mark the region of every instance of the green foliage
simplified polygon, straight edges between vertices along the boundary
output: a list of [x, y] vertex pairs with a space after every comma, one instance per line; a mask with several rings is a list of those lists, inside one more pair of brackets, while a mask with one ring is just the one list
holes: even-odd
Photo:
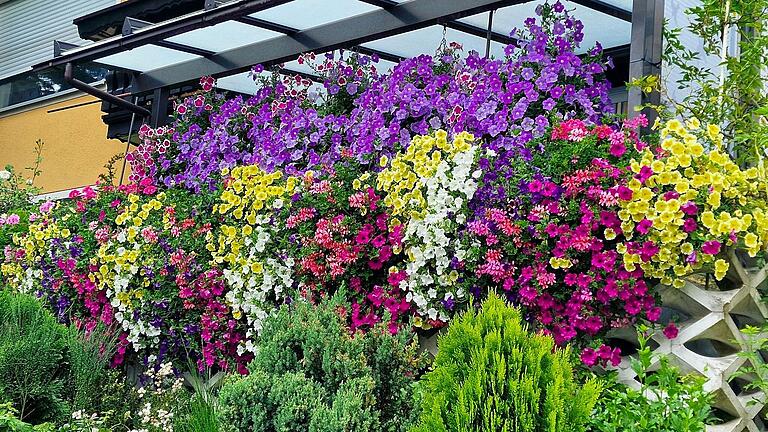
[[175, 430], [181, 432], [218, 432], [219, 428], [219, 424], [216, 410], [213, 404], [199, 395], [194, 395], [186, 406], [181, 407], [177, 413], [178, 418]]
[[8, 213], [28, 210], [32, 207], [31, 199], [33, 195], [39, 193], [39, 189], [34, 186], [34, 182], [41, 173], [39, 168], [42, 161], [42, 153], [44, 146], [44, 142], [38, 139], [35, 144], [34, 153], [35, 159], [33, 165], [29, 166], [24, 169], [28, 174], [28, 178], [16, 171], [12, 165], [6, 165], [5, 168], [0, 170], [0, 215]]
[[420, 385], [422, 400], [422, 416], [415, 432], [503, 431], [507, 432], [538, 431], [583, 431], [601, 388], [591, 379], [580, 389], [574, 381], [569, 349], [557, 349], [551, 337], [540, 334], [530, 334], [521, 321], [520, 312], [507, 304], [495, 294], [491, 294], [478, 311], [470, 310], [452, 321], [446, 334], [440, 337], [433, 370], [426, 374]]
[[116, 343], [115, 338], [108, 335], [107, 329], [97, 327], [88, 333], [63, 326], [32, 296], [8, 292], [0, 292], [0, 402], [9, 402], [21, 420], [34, 424], [50, 422], [60, 425], [60, 431], [65, 432], [104, 430], [130, 430], [119, 426], [124, 423], [126, 413], [134, 410], [137, 403], [130, 397], [133, 389], [128, 386], [118, 372], [109, 369], [109, 362], [113, 354]]
[[[674, 101], [677, 113], [687, 117], [693, 116], [710, 123], [721, 125], [727, 142], [733, 143], [733, 151], [741, 162], [754, 162], [764, 157], [768, 144], [768, 125], [760, 119], [768, 113], [768, 95], [765, 91], [763, 75], [764, 66], [768, 61], [768, 36], [765, 17], [768, 13], [768, 0], [702, 0], [698, 6], [687, 10], [691, 22], [687, 30], [703, 41], [704, 53], [690, 49], [680, 39], [681, 29], [666, 29], [665, 37], [664, 61], [682, 74], [677, 83], [679, 89], [695, 89], [682, 100]], [[726, 29], [736, 30], [738, 45], [738, 54], [729, 51], [720, 68], [714, 68], [699, 63], [703, 55], [721, 58], [723, 51], [723, 34], [731, 34]], [[722, 82], [721, 74], [724, 70]]]
[[98, 398], [99, 402], [98, 406], [82, 408], [83, 410], [91, 413], [98, 412], [104, 425], [112, 432], [127, 432], [137, 428], [132, 414], [140, 410], [141, 400], [137, 394], [136, 387], [125, 379], [124, 373], [115, 369], [109, 369], [106, 372], [98, 392]]
[[[747, 382], [744, 386], [744, 390], [749, 392], [756, 390], [760, 391], [764, 394], [768, 394], [768, 365], [764, 360], [761, 352], [768, 351], [768, 337], [766, 337], [768, 330], [768, 326], [758, 327], [748, 325], [741, 330], [747, 345], [746, 349], [738, 353], [739, 356], [748, 360], [731, 378], [737, 378], [742, 377], [747, 378]], [[751, 405], [758, 402], [758, 400], [752, 400], [747, 403]]]
[[115, 351], [116, 343], [116, 338], [111, 336], [103, 327], [99, 326], [87, 333], [70, 326], [68, 330], [66, 343], [68, 351], [68, 357], [70, 368], [73, 409], [86, 409], [92, 411], [101, 405], [102, 387], [108, 377], [107, 373], [110, 365], [110, 361]]
[[65, 330], [48, 311], [44, 310], [35, 298], [24, 295], [1, 292], [0, 297], [0, 400], [11, 402], [18, 411], [21, 419], [33, 423], [40, 423], [60, 418], [68, 412], [65, 396], [68, 392], [66, 388], [67, 371], [65, 363], [66, 334]]
[[212, 375], [211, 370], [206, 368], [205, 374], [200, 372], [194, 363], [190, 361], [189, 366], [190, 371], [187, 375], [187, 379], [194, 391], [193, 397], [185, 404], [179, 407], [177, 414], [176, 429], [181, 432], [219, 432], [219, 423], [217, 413], [218, 406], [216, 396], [217, 390], [226, 374], [221, 371]]
[[[637, 358], [632, 358], [632, 366], [642, 387], [638, 390], [615, 383], [602, 394], [591, 420], [590, 424], [592, 432], [697, 432], [704, 431], [706, 422], [711, 419], [710, 396], [702, 389], [706, 378], [695, 376], [682, 376], [676, 368], [670, 365], [668, 359], [664, 356], [655, 357], [648, 345], [647, 328], [641, 327], [638, 334], [640, 345]], [[658, 366], [653, 365], [658, 359]]]
[[329, 301], [316, 306], [301, 302], [283, 307], [265, 322], [259, 343], [258, 353], [250, 365], [250, 376], [231, 379], [224, 384], [219, 396], [220, 416], [222, 431], [258, 431], [262, 432], [295, 431], [330, 432], [357, 431], [395, 432], [408, 430], [415, 416], [413, 405], [413, 381], [422, 361], [408, 335], [391, 336], [385, 326], [378, 326], [364, 334], [352, 334], [337, 312], [337, 302]]
[[18, 412], [13, 408], [12, 403], [8, 402], [0, 404], [0, 431], [5, 432], [52, 432], [55, 430], [53, 425], [49, 423], [42, 424], [33, 426], [18, 419]]

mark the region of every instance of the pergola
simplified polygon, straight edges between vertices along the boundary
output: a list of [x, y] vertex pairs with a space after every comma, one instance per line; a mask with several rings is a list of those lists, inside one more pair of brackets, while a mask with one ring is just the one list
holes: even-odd
[[[168, 122], [169, 95], [193, 89], [200, 76], [216, 76], [220, 88], [245, 93], [257, 90], [247, 74], [253, 65], [260, 64], [267, 68], [284, 64], [282, 72], [316, 79], [312, 71], [295, 61], [300, 54], [310, 52], [322, 53], [338, 49], [346, 49], [380, 57], [384, 69], [404, 58], [434, 51], [443, 38], [461, 41], [465, 47], [486, 55], [501, 55], [505, 45], [515, 41], [508, 33], [531, 15], [539, 1], [525, 0], [205, 0], [204, 8], [161, 22], [153, 23], [125, 16], [121, 33], [84, 47], [54, 42], [54, 58], [33, 67], [34, 72], [56, 67], [65, 69], [65, 78], [71, 85], [104, 101], [102, 108], [112, 136], [126, 135], [125, 126], [107, 121], [108, 116], [124, 118], [130, 114], [156, 126]], [[660, 73], [662, 28], [664, 0], [573, 0], [564, 2], [585, 24], [585, 50], [597, 39], [611, 56], [625, 58], [625, 76], [619, 78], [619, 83], [633, 77]], [[102, 64], [118, 72], [111, 76], [104, 91], [72, 78], [72, 69], [91, 62]], [[628, 104], [633, 107], [646, 102], [658, 103], [658, 95], [645, 95], [630, 89]]]

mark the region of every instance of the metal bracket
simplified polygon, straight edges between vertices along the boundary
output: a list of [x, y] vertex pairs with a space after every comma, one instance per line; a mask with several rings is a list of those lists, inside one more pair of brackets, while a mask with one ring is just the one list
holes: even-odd
[[74, 68], [73, 64], [70, 62], [65, 65], [64, 80], [73, 87], [78, 89], [99, 99], [121, 107], [142, 116], [147, 117], [151, 115], [151, 112], [147, 109], [131, 103], [123, 99], [112, 94], [94, 87], [82, 81], [78, 80], [73, 77], [73, 72]]

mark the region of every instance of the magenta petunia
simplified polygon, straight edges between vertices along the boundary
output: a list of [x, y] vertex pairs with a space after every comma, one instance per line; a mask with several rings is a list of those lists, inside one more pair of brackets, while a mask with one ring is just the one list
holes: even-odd
[[663, 330], [663, 335], [669, 339], [674, 339], [678, 336], [679, 332], [679, 330], [675, 325], [674, 323], [670, 322]]
[[711, 240], [703, 243], [701, 248], [702, 252], [711, 255], [715, 255], [719, 253], [721, 249], [721, 243], [716, 240]]

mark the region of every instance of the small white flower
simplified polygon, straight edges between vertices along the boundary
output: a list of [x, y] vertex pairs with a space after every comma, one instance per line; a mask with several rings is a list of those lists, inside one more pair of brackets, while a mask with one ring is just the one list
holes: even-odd
[[11, 174], [9, 171], [5, 170], [0, 170], [0, 180], [8, 180], [11, 178]]

